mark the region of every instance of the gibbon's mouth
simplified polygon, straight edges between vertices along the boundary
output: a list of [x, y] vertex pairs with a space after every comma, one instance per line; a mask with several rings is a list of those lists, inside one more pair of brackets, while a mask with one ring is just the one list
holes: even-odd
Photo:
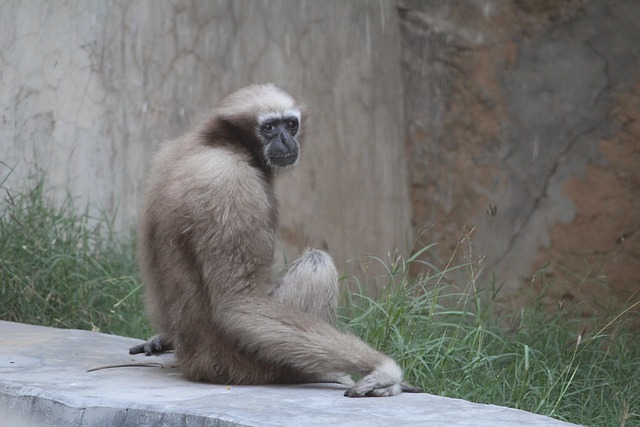
[[298, 153], [293, 153], [289, 154], [280, 156], [271, 156], [270, 158], [270, 162], [272, 165], [282, 167], [289, 166], [295, 163], [298, 157]]

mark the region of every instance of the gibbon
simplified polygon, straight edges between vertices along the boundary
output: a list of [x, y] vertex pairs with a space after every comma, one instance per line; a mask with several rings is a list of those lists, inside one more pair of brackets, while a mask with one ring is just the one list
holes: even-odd
[[[301, 130], [305, 115], [302, 107], [288, 94], [271, 84], [246, 86], [222, 99], [209, 118], [196, 131], [165, 145], [154, 160], [139, 221], [138, 257], [144, 281], [148, 313], [159, 335], [148, 342], [131, 348], [130, 353], [154, 354], [174, 348], [180, 371], [189, 379], [220, 384], [249, 384], [323, 382], [338, 382], [348, 386], [345, 397], [388, 396], [420, 390], [403, 382], [402, 371], [393, 360], [351, 334], [339, 331], [335, 326], [338, 291], [338, 275], [332, 259], [324, 250], [310, 249], [293, 263], [283, 278], [274, 283], [271, 274], [275, 238], [278, 227], [278, 206], [274, 191], [274, 177], [297, 164], [300, 151]], [[355, 384], [351, 378], [354, 373], [362, 377]]]

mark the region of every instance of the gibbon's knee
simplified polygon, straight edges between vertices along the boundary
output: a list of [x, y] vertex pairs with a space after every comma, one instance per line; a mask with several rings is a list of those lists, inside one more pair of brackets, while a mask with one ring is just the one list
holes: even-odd
[[339, 291], [338, 272], [330, 255], [323, 250], [315, 249], [307, 249], [301, 257], [294, 261], [287, 272], [271, 291], [270, 295], [287, 305], [304, 311], [314, 315], [332, 324], [336, 322], [336, 311]]

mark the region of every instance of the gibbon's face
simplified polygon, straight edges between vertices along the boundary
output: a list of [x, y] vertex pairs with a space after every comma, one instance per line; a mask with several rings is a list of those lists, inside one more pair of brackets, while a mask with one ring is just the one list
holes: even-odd
[[298, 158], [299, 146], [296, 136], [300, 126], [300, 111], [289, 111], [282, 114], [268, 114], [260, 118], [258, 128], [258, 136], [262, 143], [265, 160], [268, 166], [277, 168], [293, 166], [296, 162]]

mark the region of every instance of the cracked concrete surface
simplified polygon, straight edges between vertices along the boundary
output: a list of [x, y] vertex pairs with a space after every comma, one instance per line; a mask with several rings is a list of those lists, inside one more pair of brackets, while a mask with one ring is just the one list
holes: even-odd
[[342, 426], [455, 426], [478, 427], [536, 426], [561, 427], [574, 425], [546, 417], [499, 406], [475, 404], [461, 400], [422, 394], [403, 394], [397, 397], [352, 399], [343, 397], [344, 386], [314, 384], [283, 386], [225, 386], [190, 382], [181, 377], [173, 365], [173, 355], [147, 357], [143, 355], [129, 356], [127, 349], [141, 340], [84, 331], [49, 328], [0, 321], [0, 402], [1, 424], [16, 427], [81, 426], [155, 426], [160, 425], [183, 426]]

